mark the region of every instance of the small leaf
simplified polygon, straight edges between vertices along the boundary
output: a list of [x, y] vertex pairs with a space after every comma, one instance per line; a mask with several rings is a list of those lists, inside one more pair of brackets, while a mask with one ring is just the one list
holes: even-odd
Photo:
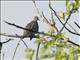
[[66, 0], [66, 8], [68, 6], [69, 2], [69, 0]]
[[37, 39], [37, 41], [36, 39], [34, 43], [38, 43], [37, 44], [41, 42], [42, 40], [41, 39]]
[[[52, 58], [54, 55], [52, 51], [50, 48], [47, 48], [47, 49], [46, 48], [44, 49], [44, 47], [42, 49], [40, 49], [40, 57], [41, 59]], [[42, 51], [41, 51], [42, 50]]]
[[32, 58], [34, 54], [35, 51], [29, 48], [27, 48], [26, 50], [25, 48], [26, 57], [30, 60], [32, 60]]

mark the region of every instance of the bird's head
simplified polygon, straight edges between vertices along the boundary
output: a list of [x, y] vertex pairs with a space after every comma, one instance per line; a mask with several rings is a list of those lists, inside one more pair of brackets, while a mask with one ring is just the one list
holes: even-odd
[[39, 17], [38, 16], [34, 16], [34, 21], [40, 20], [39, 19]]

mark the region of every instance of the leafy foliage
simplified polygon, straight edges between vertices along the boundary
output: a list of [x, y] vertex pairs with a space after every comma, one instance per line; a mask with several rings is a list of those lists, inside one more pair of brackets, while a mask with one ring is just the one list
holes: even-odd
[[[36, 44], [41, 43], [40, 49], [38, 50], [40, 50], [38, 54], [39, 54], [39, 58], [41, 59], [45, 59], [52, 58], [56, 60], [80, 60], [80, 47], [76, 46], [73, 45], [68, 43], [69, 38], [65, 37], [66, 34], [59, 32], [56, 33], [58, 34], [53, 34], [53, 36], [50, 35], [52, 31], [53, 32], [55, 33], [53, 27], [51, 26], [49, 26], [49, 31], [45, 33], [45, 35], [38, 34], [41, 36], [35, 41]], [[71, 0], [66, 0], [66, 7], [67, 11], [66, 9], [66, 14], [69, 15], [71, 10], [71, 9], [75, 9], [77, 10], [73, 10], [72, 13], [76, 13], [78, 8], [80, 7], [80, 1], [79, 0], [69, 1]], [[37, 52], [31, 49], [27, 49], [26, 52], [27, 59], [28, 58], [32, 60], [32, 56], [34, 55], [34, 52]], [[64, 19], [64, 16], [63, 17]], [[49, 36], [46, 36], [47, 35]]]
[[80, 6], [80, 1], [79, 0], [69, 1], [71, 0], [66, 0], [66, 11], [67, 9], [66, 14], [70, 14], [70, 10], [72, 9], [76, 9], [72, 12], [74, 13], [77, 12], [77, 11]]
[[32, 60], [33, 54], [34, 56], [35, 51], [29, 48], [28, 48], [25, 50], [26, 56], [29, 60]]
[[[40, 59], [56, 58], [54, 59], [56, 60], [68, 60], [66, 59], [74, 60], [78, 60], [80, 57], [80, 47], [75, 46], [71, 45], [69, 45], [67, 41], [69, 40], [66, 38], [64, 33], [58, 33], [58, 35], [57, 33], [55, 37], [48, 36], [48, 37], [45, 36], [41, 37], [34, 42], [38, 43], [41, 42], [40, 53], [39, 51]], [[27, 58], [32, 59], [32, 55], [33, 56], [35, 51], [31, 49], [26, 49]], [[41, 39], [42, 37], [42, 41]], [[46, 38], [45, 39], [45, 37], [46, 37]]]

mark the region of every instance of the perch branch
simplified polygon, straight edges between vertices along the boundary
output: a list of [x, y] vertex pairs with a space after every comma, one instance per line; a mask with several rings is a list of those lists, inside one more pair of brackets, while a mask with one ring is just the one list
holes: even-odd
[[[10, 23], [6, 21], [4, 22], [10, 25], [14, 26], [21, 29], [29, 31], [36, 33], [42, 34], [46, 36], [56, 37], [54, 36], [56, 35], [53, 35], [47, 34], [43, 32], [39, 32], [33, 31], [29, 29], [27, 29], [23, 27], [16, 25], [12, 23]], [[36, 38], [38, 38], [37, 36]], [[19, 37], [20, 37], [20, 36], [19, 35]]]
[[[30, 31], [37, 33], [42, 34], [46, 36], [49, 36], [54, 37], [56, 36], [48, 34], [41, 32], [37, 32], [27, 29], [17, 25], [7, 22], [6, 23], [8, 24], [16, 27], [22, 29]], [[70, 33], [80, 36], [80, 34], [76, 33], [75, 33], [71, 31], [66, 27], [65, 27]], [[54, 10], [55, 14], [57, 13], [55, 12]], [[62, 25], [64, 24], [62, 23], [61, 21]], [[19, 37], [20, 37], [20, 36], [19, 35]], [[71, 42], [70, 41], [70, 43], [71, 43]]]

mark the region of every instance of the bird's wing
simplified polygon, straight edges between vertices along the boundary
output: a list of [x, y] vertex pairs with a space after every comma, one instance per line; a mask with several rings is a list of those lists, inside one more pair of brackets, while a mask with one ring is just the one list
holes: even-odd
[[33, 21], [29, 23], [28, 23], [26, 27], [26, 28], [31, 30], [34, 31], [38, 32], [39, 27], [37, 21]]
[[[33, 31], [38, 32], [39, 26], [38, 27], [38, 22], [37, 21], [33, 21], [29, 23], [28, 23], [26, 27], [24, 27]], [[35, 33], [30, 31], [24, 30], [23, 34], [23, 38], [29, 36], [34, 36], [35, 34]]]
[[38, 27], [38, 22], [36, 22], [38, 21], [34, 22], [32, 29], [34, 31], [38, 32], [39, 26]]
[[31, 30], [32, 28], [33, 23], [34, 25], [34, 21], [31, 21], [31, 22], [27, 24], [26, 28]]

